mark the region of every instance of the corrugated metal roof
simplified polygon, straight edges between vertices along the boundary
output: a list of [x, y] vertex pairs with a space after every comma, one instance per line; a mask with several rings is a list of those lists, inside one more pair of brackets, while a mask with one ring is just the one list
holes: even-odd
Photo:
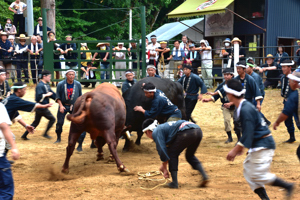
[[[156, 35], [158, 41], [169, 40], [188, 29], [190, 28], [187, 26], [189, 26], [192, 27], [202, 21], [205, 18], [196, 18], [198, 19], [194, 19], [181, 21], [182, 23], [179, 22], [177, 22], [169, 23], [165, 24], [154, 31], [148, 34], [147, 36], [149, 39], [151, 35]], [[183, 23], [186, 25], [181, 24]]]

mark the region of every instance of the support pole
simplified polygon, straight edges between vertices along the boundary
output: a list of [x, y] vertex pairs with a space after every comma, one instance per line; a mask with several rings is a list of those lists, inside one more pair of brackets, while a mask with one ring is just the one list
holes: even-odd
[[[130, 9], [129, 14], [129, 40], [132, 40], [132, 9]], [[132, 61], [131, 63], [132, 56], [130, 56], [129, 68], [132, 69]], [[129, 42], [129, 47], [130, 49], [131, 45]]]
[[141, 24], [141, 30], [142, 36], [141, 40], [142, 44], [142, 50], [141, 48], [142, 54], [142, 78], [144, 78], [146, 74], [146, 45], [145, 41], [146, 35], [146, 25], [145, 10], [145, 6], [141, 6], [140, 8]]
[[[44, 69], [47, 70], [51, 71], [52, 75], [53, 73], [53, 69], [54, 63], [53, 61], [54, 57], [53, 50], [53, 46], [51, 46], [52, 43], [49, 44], [47, 41], [47, 25], [46, 27], [47, 21], [47, 12], [46, 8], [42, 8], [42, 11], [43, 25], [44, 23], [43, 28], [43, 49], [44, 55], [43, 53], [44, 59]], [[54, 77], [55, 76], [52, 76], [52, 80]]]
[[234, 44], [234, 76], [237, 76], [238, 75], [236, 65], [237, 62], [239, 62], [239, 44]]
[[28, 36], [32, 36], [34, 32], [34, 25], [33, 10], [33, 0], [27, 0], [27, 26], [28, 24], [27, 29]]

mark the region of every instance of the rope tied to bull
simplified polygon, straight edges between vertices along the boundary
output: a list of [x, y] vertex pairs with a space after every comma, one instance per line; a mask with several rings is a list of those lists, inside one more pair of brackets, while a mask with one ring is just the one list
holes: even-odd
[[141, 189], [146, 190], [153, 190], [160, 186], [166, 185], [165, 184], [169, 181], [171, 180], [169, 178], [167, 179], [163, 177], [163, 178], [149, 178], [152, 177], [158, 176], [162, 175], [163, 176], [163, 173], [159, 171], [151, 171], [149, 172], [144, 173], [138, 172], [138, 180], [149, 181], [161, 181], [165, 180], [165, 182], [157, 185], [154, 187], [150, 188], [140, 187]]
[[157, 66], [160, 73], [161, 71], [162, 75], [166, 69], [164, 59], [164, 55], [162, 52], [161, 57], [159, 60], [159, 62]]

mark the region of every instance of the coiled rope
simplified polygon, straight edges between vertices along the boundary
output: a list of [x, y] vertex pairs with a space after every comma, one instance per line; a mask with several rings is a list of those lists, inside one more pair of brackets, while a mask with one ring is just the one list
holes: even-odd
[[164, 178], [164, 177], [159, 179], [157, 178], [151, 178], [149, 177], [153, 177], [161, 175], [163, 176], [163, 173], [159, 171], [149, 171], [151, 172], [144, 173], [138, 172], [138, 180], [149, 181], [161, 181], [165, 180], [165, 182], [157, 185], [156, 186], [152, 188], [148, 188], [140, 187], [141, 189], [146, 190], [153, 190], [160, 186], [164, 185], [169, 181], [170, 181], [169, 177], [168, 179]]

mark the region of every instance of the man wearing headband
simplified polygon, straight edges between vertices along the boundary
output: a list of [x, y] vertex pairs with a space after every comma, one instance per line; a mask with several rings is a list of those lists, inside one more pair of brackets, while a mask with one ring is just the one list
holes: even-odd
[[162, 78], [160, 76], [156, 74], [156, 67], [154, 65], [150, 64], [148, 65], [146, 71], [147, 69], [147, 75], [148, 73], [147, 77], [151, 77]]
[[[73, 53], [74, 50], [77, 50], [76, 43], [71, 43], [72, 39], [72, 35], [68, 34], [65, 38], [66, 38], [66, 43], [61, 44], [57, 49], [57, 50], [61, 52], [62, 56], [63, 54], [65, 58], [67, 60], [72, 60], [77, 59], [77, 53]], [[78, 68], [77, 65], [79, 63], [75, 62], [65, 62], [66, 68], [67, 69], [76, 69]]]
[[236, 110], [236, 114], [242, 126], [242, 137], [234, 148], [227, 154], [227, 160], [233, 161], [237, 155], [242, 155], [244, 148], [248, 148], [247, 156], [244, 162], [244, 176], [252, 190], [263, 200], [270, 200], [265, 189], [265, 184], [281, 187], [286, 189], [286, 197], [291, 198], [294, 188], [294, 184], [285, 182], [270, 172], [270, 168], [275, 149], [275, 143], [271, 133], [266, 123], [251, 102], [245, 100], [243, 96], [246, 91], [240, 82], [236, 78], [228, 81], [224, 88], [229, 101], [233, 103], [237, 109]]
[[66, 79], [59, 82], [57, 86], [56, 95], [56, 101], [59, 105], [59, 108], [57, 114], [56, 132], [57, 136], [57, 141], [54, 143], [60, 143], [61, 141], [61, 134], [63, 130], [63, 126], [66, 114], [68, 113], [72, 114], [74, 103], [76, 102], [77, 98], [81, 96], [82, 94], [82, 88], [80, 82], [74, 80], [76, 72], [71, 69], [66, 71]]
[[144, 84], [142, 90], [143, 88], [146, 97], [151, 99], [151, 106], [150, 110], [144, 110], [142, 106], [136, 106], [134, 107], [134, 111], [142, 112], [144, 114], [145, 118], [155, 118], [159, 115], [161, 115], [167, 118], [167, 121], [177, 121], [181, 119], [182, 117], [181, 112], [176, 105], [174, 105], [162, 91], [157, 89], [156, 88], [151, 82], [149, 82]]
[[[184, 75], [177, 81], [183, 86], [185, 99], [186, 113], [186, 119], [184, 119], [188, 121], [190, 120], [195, 123], [196, 122], [192, 119], [191, 115], [197, 103], [197, 101], [201, 101], [202, 99], [202, 95], [206, 93], [207, 89], [201, 78], [193, 73], [192, 72], [192, 67], [189, 65], [184, 65], [183, 68]], [[199, 90], [201, 90], [201, 94], [198, 94]]]
[[6, 79], [6, 71], [4, 69], [0, 69], [0, 102], [4, 99], [10, 96], [11, 91], [7, 80]]
[[[231, 130], [231, 118], [235, 117], [234, 116], [234, 114], [235, 106], [231, 103], [230, 103], [226, 95], [221, 93], [220, 91], [223, 87], [229, 80], [233, 79], [234, 75], [233, 69], [231, 68], [225, 68], [223, 71], [223, 76], [225, 80], [225, 81], [220, 84], [219, 85], [216, 89], [214, 93], [209, 92], [206, 94], [212, 95], [212, 97], [208, 99], [203, 99], [202, 102], [208, 102], [212, 101], [214, 102], [218, 100], [220, 97], [220, 101], [222, 102], [221, 110], [222, 108], [224, 121], [225, 130], [227, 134], [228, 138], [226, 142], [225, 140], [225, 144], [227, 144], [233, 142]], [[238, 139], [239, 140], [241, 136], [241, 134], [238, 130], [234, 129]]]
[[24, 100], [22, 98], [25, 94], [27, 85], [22, 82], [17, 82], [10, 88], [14, 90], [14, 93], [12, 94], [7, 98], [2, 101], [6, 108], [10, 118], [10, 120], [14, 121], [18, 121], [26, 130], [33, 133], [34, 129], [34, 127], [25, 123], [18, 111], [32, 112], [40, 108], [47, 108], [52, 106], [52, 104], [45, 104], [45, 105]]
[[169, 68], [169, 62], [172, 57], [170, 54], [170, 50], [167, 46], [167, 42], [163, 41], [161, 42], [160, 43], [160, 47], [159, 47], [155, 50], [157, 51], [159, 56], [158, 57], [158, 62], [157, 66], [159, 74], [162, 78], [169, 78], [170, 73]]
[[148, 45], [147, 50], [148, 48], [150, 56], [149, 59], [149, 64], [156, 66], [157, 64], [156, 62], [158, 57], [158, 53], [156, 51], [157, 48], [161, 46], [159, 45], [161, 44], [157, 43], [157, 40], [156, 35], [151, 35], [150, 38], [152, 43]]
[[[295, 64], [294, 61], [287, 59], [288, 60], [284, 60], [281, 64], [281, 67], [284, 75], [281, 78], [281, 96], [284, 98], [283, 103], [285, 105], [287, 101], [287, 100], [291, 94], [291, 93], [296, 92], [297, 94], [297, 91], [293, 90], [289, 85], [290, 79], [289, 81], [288, 75], [291, 74], [292, 74], [292, 68], [294, 65]], [[290, 138], [286, 141], [284, 142], [288, 143], [292, 143], [296, 141], [295, 136], [295, 129], [293, 120], [293, 116], [297, 124], [297, 116], [294, 112], [294, 115], [293, 115], [288, 117], [285, 121], [285, 125], [290, 136]]]
[[129, 69], [129, 71], [128, 69], [125, 73], [126, 79], [123, 83], [122, 86], [122, 94], [123, 94], [137, 82], [135, 78], [134, 80], [134, 77], [135, 75], [133, 71]]
[[[204, 188], [208, 182], [208, 177], [203, 168], [200, 162], [194, 154], [199, 146], [202, 139], [202, 132], [199, 126], [191, 122], [185, 121], [183, 120], [166, 122], [166, 123], [157, 126], [157, 120], [148, 119], [143, 122], [142, 128], [147, 137], [154, 140], [156, 144], [156, 148], [160, 157], [161, 161], [163, 162], [159, 170], [162, 171], [165, 178], [169, 178], [169, 172], [170, 171], [172, 179], [172, 182], [167, 185], [171, 188], [178, 188], [178, 184], [177, 175], [178, 169], [179, 155], [186, 149], [185, 155], [187, 162], [191, 165], [193, 169], [199, 171], [202, 176], [202, 180], [199, 186]], [[169, 171], [167, 169], [168, 164], [169, 166]]]
[[[56, 95], [51, 89], [49, 84], [51, 80], [51, 72], [47, 70], [44, 70], [41, 75], [42, 75], [42, 79], [41, 80], [38, 84], [36, 88], [36, 90], [35, 101], [43, 105], [49, 104], [49, 98], [55, 100], [56, 96]], [[44, 137], [48, 139], [52, 139], [51, 138], [48, 134], [48, 132], [55, 122], [55, 118], [52, 114], [48, 108], [42, 108], [40, 109], [36, 109], [35, 112], [35, 118], [32, 124], [30, 125], [35, 128], [39, 125], [41, 118], [44, 117], [49, 120], [49, 122], [43, 136]], [[29, 132], [27, 130], [22, 136], [21, 138], [25, 140], [29, 140], [27, 136]]]
[[[289, 74], [287, 77], [289, 80], [289, 88], [292, 90], [297, 90], [295, 91], [290, 93], [288, 98], [284, 104], [284, 107], [281, 114], [279, 116], [275, 123], [273, 125], [274, 130], [276, 130], [278, 126], [279, 126], [281, 122], [285, 121], [294, 116], [294, 118], [296, 122], [297, 125], [300, 124], [300, 120], [299, 122], [300, 116], [300, 97], [299, 99], [300, 93], [300, 72], [294, 72], [293, 74]], [[297, 155], [300, 161], [300, 144], [297, 150]], [[299, 130], [299, 125], [298, 128]]]

